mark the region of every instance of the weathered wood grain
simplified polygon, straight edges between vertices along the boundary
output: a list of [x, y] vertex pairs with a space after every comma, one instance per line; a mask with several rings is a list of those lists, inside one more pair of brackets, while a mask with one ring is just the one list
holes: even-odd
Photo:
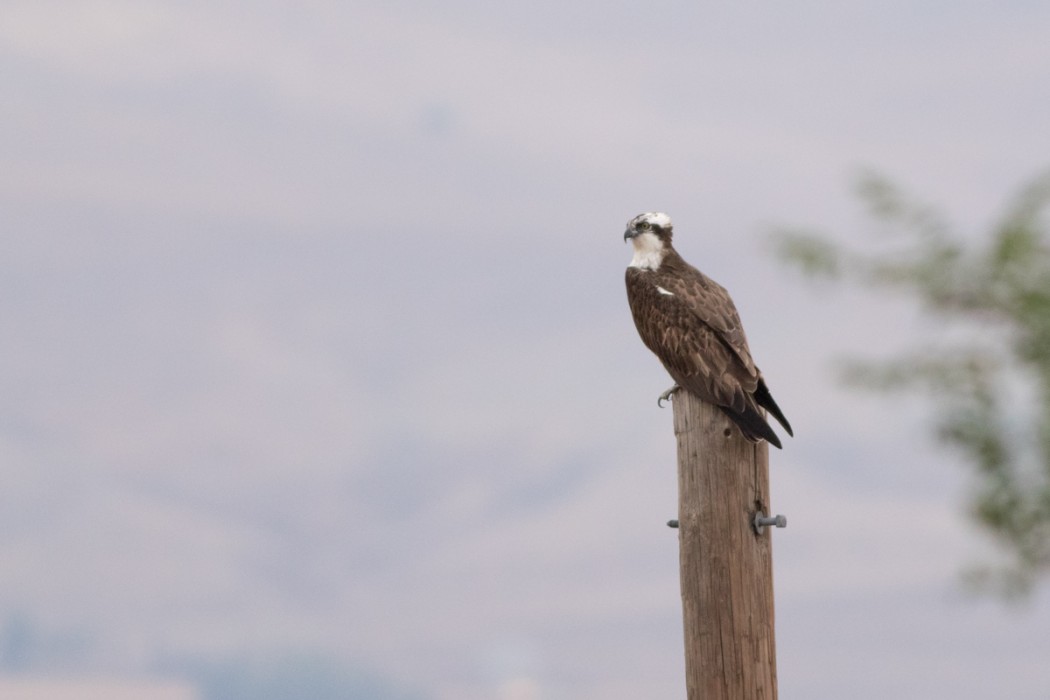
[[757, 535], [750, 522], [758, 509], [769, 515], [768, 444], [748, 442], [720, 410], [681, 390], [674, 396], [674, 427], [678, 445], [680, 557], [688, 700], [772, 700], [777, 698], [771, 544], [771, 527]]

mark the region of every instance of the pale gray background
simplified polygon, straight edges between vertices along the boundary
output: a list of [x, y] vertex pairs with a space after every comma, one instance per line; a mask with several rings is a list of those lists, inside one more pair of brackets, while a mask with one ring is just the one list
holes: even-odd
[[204, 698], [352, 697], [379, 700], [627, 700], [684, 697], [676, 536], [663, 525], [676, 508], [672, 415], [654, 402], [670, 381], [634, 333], [623, 292], [624, 222], [644, 209], [671, 212], [681, 253], [733, 291], [757, 358], [798, 436], [772, 457], [774, 507], [791, 521], [774, 538], [781, 698], [1045, 698], [1050, 690], [1050, 609], [1044, 593], [1018, 608], [966, 597], [958, 573], [991, 551], [962, 515], [966, 472], [927, 441], [922, 404], [844, 394], [833, 378], [833, 360], [851, 354], [882, 355], [908, 341], [921, 321], [904, 306], [804, 283], [772, 261], [766, 236], [771, 224], [816, 224], [855, 239], [869, 228], [849, 190], [856, 168], [873, 165], [942, 206], [967, 233], [983, 230], [1020, 183], [1050, 164], [1050, 6], [1042, 2], [596, 2], [592, 0], [283, 2], [4, 1], [0, 6], [0, 674], [17, 676], [188, 679]]

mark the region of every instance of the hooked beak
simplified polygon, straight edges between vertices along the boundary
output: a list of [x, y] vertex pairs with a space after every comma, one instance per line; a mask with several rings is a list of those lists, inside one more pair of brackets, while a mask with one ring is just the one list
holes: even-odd
[[624, 234], [624, 241], [626, 241], [637, 236], [638, 232], [631, 228], [627, 228]]

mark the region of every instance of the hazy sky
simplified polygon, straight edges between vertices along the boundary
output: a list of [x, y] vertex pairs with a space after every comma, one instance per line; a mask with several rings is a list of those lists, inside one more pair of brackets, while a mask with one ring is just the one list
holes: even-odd
[[1044, 590], [1019, 608], [966, 597], [958, 573], [991, 552], [964, 517], [966, 470], [927, 441], [924, 405], [848, 394], [833, 380], [836, 358], [886, 353], [910, 341], [920, 322], [908, 308], [831, 287], [810, 287], [772, 260], [766, 236], [772, 225], [813, 225], [857, 241], [867, 229], [849, 187], [858, 168], [873, 166], [939, 206], [968, 234], [989, 226], [1018, 186], [1050, 165], [1050, 5], [1034, 2], [609, 3], [576, 1], [194, 2], [5, 0], [0, 14], [0, 462], [0, 675], [148, 679], [193, 684], [202, 699], [359, 697], [374, 700], [628, 700], [684, 697], [676, 533], [663, 526], [677, 508], [672, 412], [655, 406], [669, 379], [636, 337], [623, 292], [624, 222], [643, 210], [667, 210], [675, 220], [678, 251], [734, 293], [756, 358], [798, 435], [772, 456], [773, 507], [791, 522], [773, 535], [781, 698], [1044, 698], [1050, 683], [1050, 608]]

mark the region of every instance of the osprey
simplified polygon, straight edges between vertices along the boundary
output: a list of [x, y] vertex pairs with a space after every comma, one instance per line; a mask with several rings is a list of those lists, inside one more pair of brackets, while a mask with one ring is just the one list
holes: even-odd
[[769, 411], [789, 434], [793, 435], [791, 427], [769, 392], [761, 373], [753, 362], [737, 310], [725, 289], [682, 259], [672, 245], [672, 222], [666, 213], [646, 212], [629, 221], [623, 238], [633, 243], [634, 256], [626, 272], [627, 295], [634, 321], [643, 342], [660, 360], [677, 384], [660, 397], [662, 402], [681, 387], [707, 402], [716, 405], [732, 419], [746, 438], [752, 441], [763, 439], [781, 449], [781, 442], [765, 419], [760, 407]]

